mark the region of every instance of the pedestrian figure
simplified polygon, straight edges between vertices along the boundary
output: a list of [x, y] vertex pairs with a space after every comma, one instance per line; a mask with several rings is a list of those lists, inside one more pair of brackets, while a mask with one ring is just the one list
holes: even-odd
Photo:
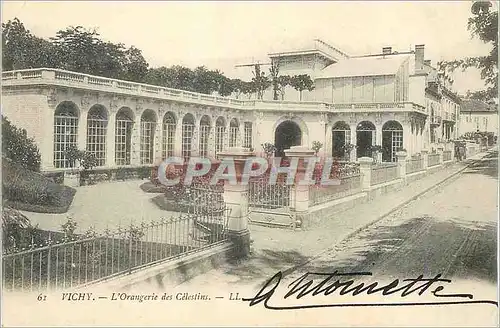
[[461, 160], [465, 160], [466, 158], [466, 148], [464, 144], [461, 144], [459, 150], [460, 148], [460, 156]]
[[457, 142], [454, 147], [455, 147], [455, 155], [458, 162], [461, 162], [462, 160], [462, 158], [460, 148], [460, 144]]

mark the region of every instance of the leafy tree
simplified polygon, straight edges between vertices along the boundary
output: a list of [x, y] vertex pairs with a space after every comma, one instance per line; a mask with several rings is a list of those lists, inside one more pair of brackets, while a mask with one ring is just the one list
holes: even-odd
[[278, 100], [278, 93], [280, 93], [279, 74], [279, 60], [273, 60], [271, 66], [269, 70], [270, 72], [270, 77], [273, 89], [273, 100]]
[[59, 62], [59, 68], [78, 72], [115, 78], [120, 77], [122, 72], [122, 64], [125, 60], [125, 50], [123, 44], [114, 44], [110, 42], [104, 42], [99, 37], [99, 33], [95, 30], [90, 30], [84, 29], [81, 25], [76, 27], [69, 27], [56, 33], [55, 37], [51, 38], [52, 42], [55, 46], [55, 55]]
[[257, 94], [257, 99], [262, 100], [263, 98], [264, 91], [272, 84], [271, 80], [266, 76], [264, 72], [261, 71], [260, 66], [261, 65], [257, 64], [255, 65], [254, 66], [254, 76], [252, 79], [253, 85]]
[[306, 74], [302, 74], [300, 75], [296, 75], [291, 77], [289, 82], [292, 87], [299, 92], [300, 101], [302, 101], [302, 91], [306, 90], [311, 91], [314, 89], [314, 83], [310, 76]]
[[56, 67], [56, 58], [53, 54], [55, 49], [49, 41], [33, 36], [17, 18], [16, 18], [5, 23], [2, 23], [2, 69], [7, 70], [26, 69], [40, 67]]
[[291, 81], [291, 77], [288, 75], [283, 75], [278, 77], [279, 92], [281, 96], [281, 100], [284, 100], [285, 92], [286, 87], [290, 85]]
[[439, 70], [444, 73], [450, 73], [461, 67], [462, 71], [472, 67], [479, 69], [481, 72], [481, 78], [485, 81], [486, 89], [473, 92], [467, 92], [470, 99], [486, 100], [498, 97], [498, 11], [492, 9], [492, 5], [490, 1], [475, 1], [472, 5], [471, 10], [472, 16], [468, 20], [467, 28], [471, 33], [473, 37], [477, 37], [486, 44], [491, 44], [492, 48], [487, 56], [468, 57], [451, 61], [445, 61], [438, 63]]
[[28, 138], [26, 130], [18, 128], [11, 123], [6, 117], [2, 116], [2, 156], [22, 167], [34, 171], [40, 171], [41, 157], [37, 146], [32, 138]]
[[149, 65], [144, 58], [141, 50], [133, 46], [132, 46], [124, 52], [124, 62], [122, 63], [123, 71], [120, 77], [122, 79], [135, 82], [143, 82], [148, 72]]

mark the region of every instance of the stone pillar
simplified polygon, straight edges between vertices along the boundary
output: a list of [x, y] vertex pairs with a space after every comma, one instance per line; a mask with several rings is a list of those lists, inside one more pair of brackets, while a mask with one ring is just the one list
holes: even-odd
[[106, 145], [106, 166], [109, 167], [114, 167], [115, 165], [115, 126], [116, 121], [113, 114], [113, 116], [108, 122], [107, 126]]
[[242, 184], [241, 181], [246, 159], [254, 156], [254, 153], [249, 151], [249, 149], [240, 147], [233, 147], [221, 152], [217, 156], [218, 160], [226, 159], [230, 159], [234, 161], [237, 183], [236, 185], [231, 185], [228, 180], [225, 180], [224, 191], [223, 197], [228, 209], [228, 222], [227, 226], [229, 239], [234, 243], [234, 255], [239, 258], [248, 256], [250, 249], [250, 233], [248, 229], [249, 214], [248, 205], [248, 184]]
[[325, 157], [331, 157], [332, 155], [332, 145], [333, 147], [332, 140], [332, 126], [329, 124], [326, 125], [325, 136], [325, 143], [323, 147], [323, 149]]
[[81, 117], [81, 118], [78, 123], [77, 132], [77, 145], [78, 150], [86, 150], [87, 138], [87, 117], [88, 111], [82, 112]]
[[154, 138], [153, 159], [153, 164], [154, 164], [159, 161], [160, 163], [162, 160], [162, 131], [162, 123], [156, 122], [155, 127]]
[[301, 227], [309, 211], [309, 185], [304, 185], [297, 183], [304, 178], [307, 165], [304, 160], [307, 158], [312, 158], [314, 155], [314, 151], [305, 146], [293, 146], [289, 149], [285, 150], [285, 155], [291, 159], [298, 158], [298, 163], [295, 181], [291, 189], [291, 202], [292, 200], [291, 206], [295, 213], [295, 227]]
[[383, 136], [382, 137], [383, 132], [382, 130], [382, 126], [381, 124], [377, 124], [376, 126], [375, 139], [375, 145], [379, 145], [382, 146], [382, 142]]
[[182, 157], [182, 120], [179, 120], [177, 124], [176, 125], [175, 137], [174, 148], [174, 156], [177, 157]]
[[439, 155], [439, 163], [441, 166], [444, 162], [444, 158], [443, 155], [444, 147], [441, 145], [440, 144], [437, 148], [437, 152]]
[[141, 164], [140, 161], [140, 145], [141, 121], [139, 120], [133, 124], [131, 139], [131, 165], [134, 166], [138, 166]]
[[196, 120], [194, 125], [192, 138], [191, 141], [191, 157], [198, 157], [200, 152], [199, 153], [200, 147], [200, 121]]
[[421, 151], [423, 162], [423, 170], [427, 170], [428, 168], [428, 158], [429, 150], [427, 149], [422, 149]]
[[360, 167], [361, 183], [361, 187], [363, 191], [365, 191], [370, 190], [371, 186], [371, 174], [373, 162], [373, 158], [369, 157], [362, 157], [358, 159], [358, 160]]
[[399, 178], [403, 179], [403, 181], [406, 181], [406, 161], [407, 153], [403, 151], [398, 151], [396, 154], [397, 157], [398, 173]]
[[[351, 141], [350, 143], [354, 145], [357, 145], [357, 134], [356, 127], [355, 125], [352, 129], [351, 127]], [[350, 161], [352, 162], [356, 162], [357, 158], [357, 149], [356, 147], [352, 149], [350, 153]]]
[[215, 135], [216, 127], [214, 123], [211, 123], [208, 140], [207, 151], [207, 157], [211, 159], [211, 160], [215, 160]]

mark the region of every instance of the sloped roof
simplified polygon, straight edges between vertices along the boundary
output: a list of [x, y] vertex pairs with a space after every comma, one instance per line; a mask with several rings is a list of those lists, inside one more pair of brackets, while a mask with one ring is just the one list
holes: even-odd
[[495, 105], [491, 105], [479, 100], [464, 100], [462, 103], [461, 111], [464, 112], [494, 112], [498, 110], [498, 109]]
[[390, 55], [388, 56], [378, 56], [358, 57], [342, 60], [327, 67], [315, 78], [326, 78], [345, 77], [364, 76], [389, 75], [395, 75], [404, 61], [409, 58], [409, 55]]

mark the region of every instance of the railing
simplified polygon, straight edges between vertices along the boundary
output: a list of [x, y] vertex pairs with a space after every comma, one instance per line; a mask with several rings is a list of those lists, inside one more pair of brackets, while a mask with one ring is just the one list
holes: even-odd
[[291, 185], [286, 184], [278, 178], [277, 183], [271, 184], [269, 182], [269, 175], [267, 174], [262, 176], [250, 179], [249, 182], [249, 206], [251, 207], [265, 210], [278, 211], [288, 210], [290, 205], [290, 199]]
[[431, 116], [431, 121], [430, 123], [434, 125], [440, 125], [441, 123], [441, 116]]
[[451, 151], [448, 150], [443, 152], [443, 161], [446, 162], [451, 161], [452, 159], [452, 151]]
[[411, 158], [413, 159], [408, 159], [406, 162], [406, 174], [409, 174], [421, 171], [425, 170], [424, 169], [424, 162], [423, 158]]
[[439, 165], [440, 161], [440, 154], [436, 153], [434, 154], [429, 154], [428, 157], [428, 166], [430, 167], [434, 166]]
[[76, 84], [92, 88], [97, 86], [101, 89], [108, 87], [110, 92], [121, 92], [126, 94], [139, 95], [143, 95], [146, 97], [173, 99], [230, 106], [243, 109], [279, 110], [284, 109], [288, 111], [301, 111], [305, 110], [332, 111], [370, 110], [401, 109], [425, 112], [425, 107], [419, 105], [411, 102], [389, 103], [363, 103], [333, 104], [321, 102], [306, 102], [284, 101], [260, 100], [244, 100], [192, 92], [145, 84], [113, 79], [57, 69], [45, 68], [32, 69], [2, 72], [2, 79], [4, 86], [43, 82], [46, 83], [50, 81], [64, 85], [74, 86]]
[[[89, 284], [132, 272], [142, 268], [184, 256], [208, 248], [226, 241], [227, 213], [226, 209], [220, 206], [216, 207], [197, 206], [194, 212], [171, 218], [163, 218], [158, 221], [135, 226], [131, 225], [125, 229], [119, 228], [114, 232], [106, 231], [101, 234], [92, 233], [79, 237], [69, 237], [61, 233], [50, 233], [44, 242], [36, 241], [32, 238], [26, 249], [19, 249], [9, 254], [4, 254], [2, 259], [3, 285], [5, 290], [23, 290], [32, 291], [70, 288]], [[199, 195], [206, 197], [212, 193], [199, 189]], [[210, 202], [199, 202], [199, 204], [210, 204]]]
[[397, 164], [383, 164], [381, 165], [372, 167], [371, 176], [371, 186], [376, 185], [388, 182], [393, 180], [398, 179], [398, 171]]
[[339, 184], [328, 185], [324, 186], [320, 185], [311, 185], [309, 188], [309, 206], [317, 205], [345, 197], [355, 194], [361, 191], [361, 175], [357, 174], [352, 176], [344, 177], [339, 178]]

